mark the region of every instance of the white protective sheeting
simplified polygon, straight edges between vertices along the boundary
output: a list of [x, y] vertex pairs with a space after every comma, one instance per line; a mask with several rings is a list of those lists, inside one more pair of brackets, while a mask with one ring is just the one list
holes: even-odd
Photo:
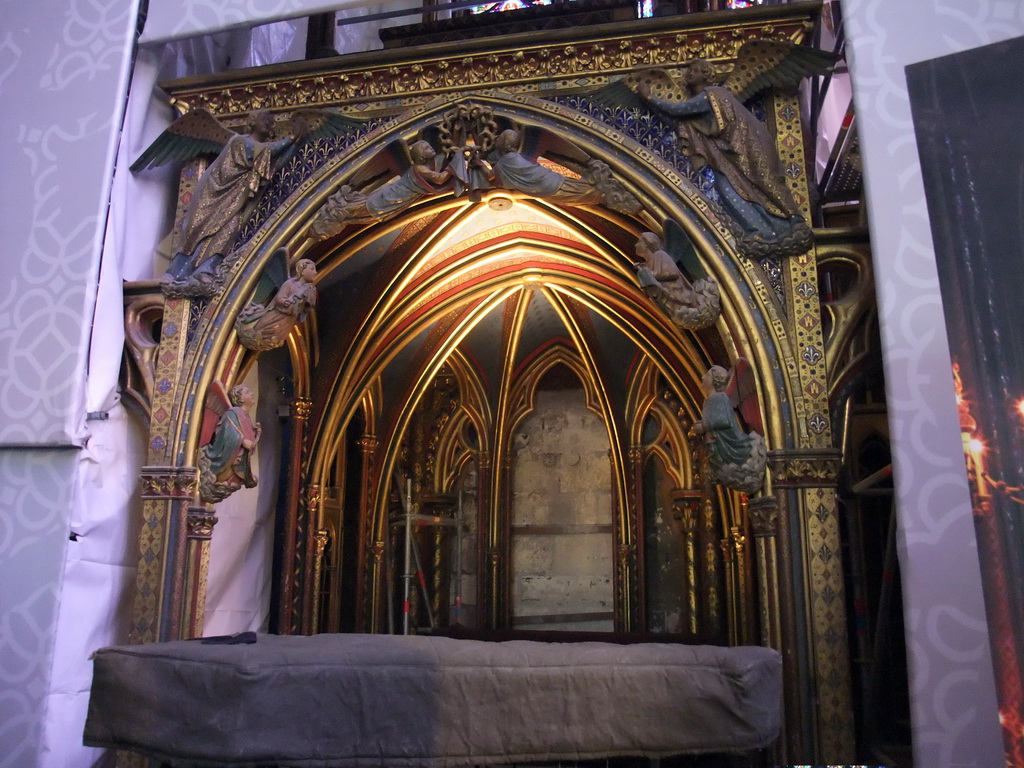
[[[380, 4], [365, 0], [270, 0], [266, 2], [257, 2], [253, 0], [185, 0], [177, 3], [152, 3], [141, 40], [145, 44], [156, 43], [208, 34], [234, 28], [245, 27], [332, 11], [367, 13], [369, 8]], [[391, 3], [390, 8], [402, 8], [403, 4]]]
[[[83, 444], [74, 481], [70, 528], [78, 539], [68, 544], [60, 592], [52, 677], [43, 725], [39, 766], [69, 768], [94, 765], [102, 751], [81, 745], [91, 672], [89, 657], [98, 647], [127, 642], [135, 585], [141, 505], [137, 480], [146, 455], [146, 426], [119, 403], [118, 380], [124, 340], [123, 282], [157, 278], [167, 263], [156, 252], [172, 226], [178, 168], [171, 166], [131, 175], [127, 167], [170, 123], [175, 114], [155, 88], [158, 80], [226, 69], [233, 55], [247, 62], [287, 55], [287, 47], [305, 38], [293, 23], [272, 33], [268, 30], [138, 50], [117, 158], [89, 345], [86, 411], [106, 413], [109, 419], [87, 421], [79, 433]], [[265, 627], [268, 616], [274, 503], [277, 479], [276, 415], [274, 411], [260, 470], [265, 480], [258, 489], [226, 500], [231, 507], [217, 512], [224, 520], [216, 533], [230, 545], [214, 557], [210, 585], [214, 598], [209, 604], [214, 629], [229, 632]]]

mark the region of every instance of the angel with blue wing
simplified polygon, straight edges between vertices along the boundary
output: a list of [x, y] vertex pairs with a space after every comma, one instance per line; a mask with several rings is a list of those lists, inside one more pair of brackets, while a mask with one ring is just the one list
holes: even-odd
[[636, 72], [589, 95], [593, 102], [609, 106], [650, 106], [673, 121], [679, 145], [698, 172], [706, 166], [713, 170], [715, 191], [730, 222], [740, 252], [750, 257], [799, 255], [811, 247], [812, 235], [788, 187], [775, 145], [766, 127], [744, 104], [767, 88], [793, 88], [803, 77], [826, 73], [835, 61], [833, 54], [783, 42], [758, 40], [745, 43], [739, 50], [733, 71], [722, 84], [715, 82], [712, 64], [699, 58], [685, 68], [682, 85], [661, 68]]

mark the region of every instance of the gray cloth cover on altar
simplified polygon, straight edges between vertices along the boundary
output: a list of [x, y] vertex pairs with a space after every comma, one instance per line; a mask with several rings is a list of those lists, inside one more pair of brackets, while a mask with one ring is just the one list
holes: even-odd
[[684, 753], [741, 751], [768, 746], [780, 731], [781, 661], [777, 651], [759, 647], [732, 648], [660, 644], [489, 642], [422, 636], [325, 634], [310, 636], [260, 636], [253, 645], [208, 645], [187, 641], [109, 648], [97, 651], [84, 741], [88, 745], [134, 750], [179, 766], [457, 766], [549, 760], [594, 759], [626, 755], [665, 756]]

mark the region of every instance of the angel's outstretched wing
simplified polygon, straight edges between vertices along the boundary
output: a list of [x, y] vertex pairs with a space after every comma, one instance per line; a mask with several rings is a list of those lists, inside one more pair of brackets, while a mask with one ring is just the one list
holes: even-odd
[[664, 223], [664, 249], [683, 269], [693, 281], [706, 278], [708, 274], [700, 261], [693, 243], [680, 224], [675, 219], [666, 219]]
[[803, 78], [814, 75], [823, 75], [829, 72], [838, 59], [837, 55], [827, 51], [785, 42], [761, 40], [751, 40], [740, 47], [733, 70], [723, 84], [733, 92], [742, 103], [770, 87], [782, 90], [794, 88]]
[[362, 190], [373, 182], [387, 181], [395, 176], [400, 175], [413, 164], [408, 144], [404, 139], [395, 139], [379, 152], [364, 166], [356, 172], [347, 184], [356, 190]]
[[548, 130], [541, 129], [534, 126], [528, 126], [520, 130], [522, 137], [520, 151], [523, 155], [531, 159], [536, 160], [542, 156], [555, 161], [567, 160], [571, 163], [582, 166], [588, 162], [591, 157], [569, 141]]
[[147, 168], [154, 168], [176, 161], [186, 161], [202, 155], [217, 155], [235, 133], [225, 127], [209, 112], [202, 108], [192, 110], [176, 120], [161, 133], [130, 167], [133, 174]]
[[320, 138], [329, 138], [342, 135], [364, 125], [366, 121], [321, 109], [307, 108], [300, 108], [292, 112], [288, 124], [290, 134], [304, 141], [314, 141]]
[[200, 433], [200, 447], [209, 444], [216, 427], [221, 417], [231, 406], [228, 394], [222, 382], [215, 380], [211, 384], [208, 390], [203, 415], [203, 420]]
[[266, 265], [261, 275], [253, 296], [253, 302], [265, 305], [268, 300], [284, 283], [288, 278], [288, 253], [286, 248], [281, 247], [275, 250]]
[[763, 436], [764, 432], [763, 422], [756, 387], [756, 382], [753, 370], [746, 358], [738, 357], [732, 371], [726, 392], [732, 404], [750, 429]]
[[651, 68], [634, 72], [584, 95], [589, 100], [596, 105], [608, 108], [646, 108], [647, 104], [639, 93], [639, 85], [644, 82], [650, 89], [650, 96], [668, 101], [685, 101], [687, 97], [686, 91], [664, 69]]

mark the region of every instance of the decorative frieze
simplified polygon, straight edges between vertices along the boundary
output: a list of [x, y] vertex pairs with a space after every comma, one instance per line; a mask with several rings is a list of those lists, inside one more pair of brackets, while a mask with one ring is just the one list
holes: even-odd
[[778, 450], [769, 452], [769, 461], [775, 486], [786, 488], [824, 488], [837, 486], [841, 460], [840, 450], [831, 448], [820, 449], [804, 449]]
[[201, 107], [218, 116], [241, 116], [258, 109], [284, 110], [311, 106], [368, 105], [393, 107], [396, 99], [431, 99], [444, 92], [497, 87], [508, 90], [538, 91], [543, 82], [545, 92], [560, 84], [564, 90], [606, 83], [610, 75], [646, 67], [672, 67], [699, 58], [725, 63], [734, 59], [740, 46], [750, 39], [800, 42], [811, 26], [809, 17], [685, 30], [671, 29], [652, 34], [649, 25], [624, 34], [599, 36], [570, 43], [551, 42], [459, 55], [459, 49], [437, 49], [414, 61], [378, 64], [367, 58], [343, 69], [289, 75], [279, 71], [215, 86], [172, 84], [167, 87], [181, 113]]
[[194, 497], [198, 488], [198, 470], [194, 467], [148, 466], [141, 469], [142, 496], [143, 500], [173, 500], [190, 499]]

